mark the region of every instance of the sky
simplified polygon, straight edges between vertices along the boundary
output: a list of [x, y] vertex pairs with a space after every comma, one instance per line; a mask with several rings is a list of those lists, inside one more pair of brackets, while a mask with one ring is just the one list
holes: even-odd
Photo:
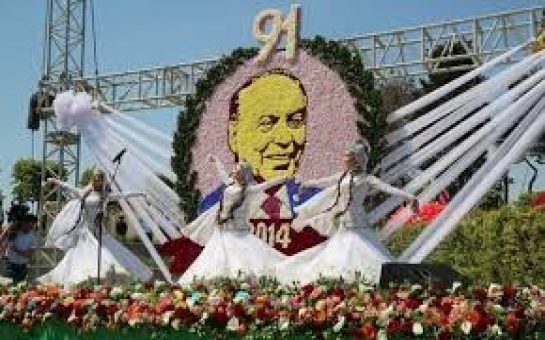
[[[286, 14], [292, 1], [238, 0], [94, 0], [97, 35], [98, 66], [100, 73], [120, 72], [148, 67], [214, 58], [241, 46], [256, 46], [252, 34], [253, 19], [262, 9], [277, 8]], [[0, 110], [0, 188], [6, 193], [10, 190], [12, 166], [19, 157], [31, 157], [31, 134], [26, 128], [28, 102], [31, 94], [37, 90], [37, 81], [41, 76], [46, 0], [2, 0], [0, 5]], [[329, 0], [299, 0], [302, 7], [302, 37], [320, 35], [330, 38], [337, 38], [435, 23], [530, 7], [545, 5], [544, 0]], [[166, 110], [137, 112], [135, 116], [167, 132], [171, 132], [175, 126], [176, 108]], [[41, 155], [42, 141], [37, 136], [35, 154]], [[92, 56], [88, 54], [88, 74], [93, 73]], [[515, 171], [521, 179], [527, 173], [523, 167]], [[541, 177], [538, 186], [545, 187], [545, 176]]]

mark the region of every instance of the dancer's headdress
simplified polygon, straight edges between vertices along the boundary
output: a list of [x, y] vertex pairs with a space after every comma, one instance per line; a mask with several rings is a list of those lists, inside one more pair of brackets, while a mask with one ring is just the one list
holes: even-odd
[[106, 177], [104, 171], [96, 167], [93, 167], [93, 176], [100, 176], [104, 178]]
[[358, 140], [348, 149], [348, 153], [352, 154], [355, 158], [359, 166], [362, 170], [366, 170], [370, 152], [371, 151], [370, 146], [368, 142], [364, 140]]

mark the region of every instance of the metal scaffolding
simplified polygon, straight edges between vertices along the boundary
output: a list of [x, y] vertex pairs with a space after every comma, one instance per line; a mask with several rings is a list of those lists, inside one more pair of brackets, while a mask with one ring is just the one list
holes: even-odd
[[[508, 50], [527, 41], [536, 35], [542, 25], [544, 6], [466, 19], [380, 33], [373, 33], [339, 40], [360, 50], [363, 60], [368, 69], [372, 71], [378, 80], [384, 80], [390, 78], [414, 78], [423, 77], [430, 72], [447, 72], [475, 67]], [[91, 92], [98, 98], [112, 107], [125, 111], [182, 106], [186, 95], [193, 91], [196, 82], [217, 60], [214, 59], [189, 63], [77, 79], [78, 88]], [[449, 49], [445, 47], [439, 57], [432, 57], [431, 53], [439, 46], [448, 47], [457, 42], [461, 43], [468, 53], [449, 57]], [[450, 60], [462, 60], [469, 57], [474, 61], [474, 65], [463, 65], [456, 68], [438, 68], [439, 63]]]
[[[59, 128], [49, 106], [51, 102], [50, 98], [57, 93], [74, 88], [75, 79], [81, 79], [84, 74], [85, 34], [86, 0], [48, 0], [47, 5], [46, 31], [43, 60], [43, 75], [39, 85], [39, 107], [42, 124], [43, 136], [42, 171], [42, 180], [45, 181], [48, 174], [55, 173], [60, 176], [73, 177], [76, 184], [79, 177], [79, 166], [81, 149], [79, 136], [72, 130], [67, 131]], [[61, 190], [57, 187], [42, 187], [40, 198], [40, 218], [51, 218], [55, 216], [64, 201]], [[58, 169], [51, 169], [52, 164]]]
[[[466, 70], [485, 63], [492, 58], [523, 43], [536, 36], [541, 27], [545, 6], [501, 13], [442, 23], [397, 30], [383, 33], [375, 33], [344, 39], [345, 42], [359, 49], [368, 68], [374, 72], [376, 78], [383, 79], [394, 77], [420, 77], [432, 72], [447, 72], [455, 70], [447, 68], [437, 69], [440, 63], [449, 60], [462, 60], [470, 57], [475, 64], [459, 66], [457, 70]], [[432, 51], [439, 47], [451, 46], [459, 41], [467, 52], [465, 55], [449, 56], [449, 49], [444, 47], [439, 57], [432, 57]], [[518, 58], [511, 61], [516, 62]]]

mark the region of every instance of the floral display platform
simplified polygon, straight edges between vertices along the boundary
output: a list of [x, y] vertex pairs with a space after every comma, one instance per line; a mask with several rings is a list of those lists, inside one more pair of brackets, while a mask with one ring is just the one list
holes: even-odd
[[437, 291], [416, 285], [400, 285], [381, 290], [362, 283], [347, 284], [340, 281], [327, 281], [305, 286], [282, 286], [271, 280], [252, 281], [227, 279], [208, 283], [196, 282], [188, 286], [170, 286], [161, 282], [145, 285], [137, 284], [125, 286], [84, 286], [68, 290], [53, 286], [32, 286], [24, 284], [0, 287], [0, 339], [188, 339], [192, 338], [305, 339], [313, 338], [322, 339], [352, 338], [373, 339], [420, 338], [424, 339], [545, 338], [545, 291], [535, 286], [524, 287], [495, 285], [466, 287], [456, 284], [448, 291]]

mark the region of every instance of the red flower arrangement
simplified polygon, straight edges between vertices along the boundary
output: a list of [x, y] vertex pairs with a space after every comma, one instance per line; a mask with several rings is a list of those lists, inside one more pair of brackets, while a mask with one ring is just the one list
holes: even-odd
[[422, 336], [426, 338], [448, 339], [469, 336], [476, 338], [489, 337], [524, 337], [534, 335], [545, 326], [545, 292], [537, 287], [491, 286], [462, 289], [457, 285], [447, 292], [436, 294], [419, 286], [397, 286], [384, 292], [362, 283], [347, 284], [331, 281], [303, 286], [280, 286], [264, 279], [260, 283], [238, 280], [222, 280], [211, 283], [196, 282], [188, 287], [169, 286], [161, 282], [151, 285], [136, 285], [125, 287], [84, 287], [68, 290], [52, 286], [5, 286], [0, 288], [0, 321], [13, 323], [26, 328], [55, 319], [72, 325], [81, 331], [86, 331], [99, 327], [114, 329], [143, 325], [151, 327], [170, 327], [177, 330], [183, 327], [196, 329], [206, 327], [222, 332], [230, 332], [240, 336], [259, 335], [289, 336], [302, 332], [321, 334], [327, 333], [368, 339]]

